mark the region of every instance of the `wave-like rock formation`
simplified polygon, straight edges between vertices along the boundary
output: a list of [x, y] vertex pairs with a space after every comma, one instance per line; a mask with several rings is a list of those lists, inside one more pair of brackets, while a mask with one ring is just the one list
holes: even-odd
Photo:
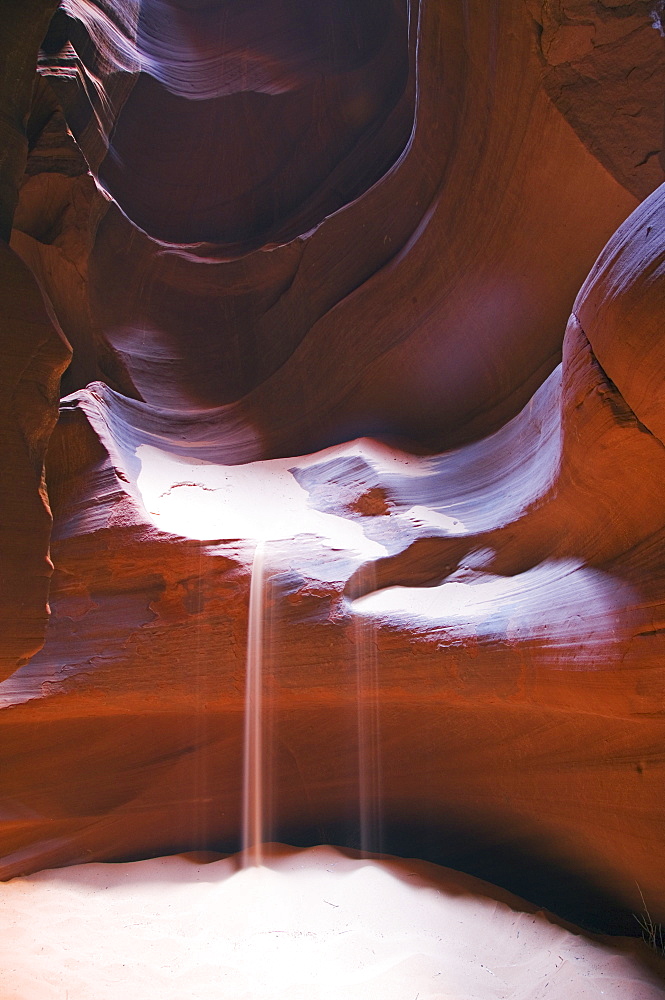
[[76, 135], [100, 181], [126, 215], [145, 232], [171, 243], [215, 243], [239, 253], [271, 241], [295, 238], [368, 188], [401, 153], [412, 127], [414, 90], [409, 87], [409, 36], [416, 33], [404, 0], [323, 0], [317, 3], [256, 0], [242, 3], [192, 4], [171, 0], [93, 4], [69, 0], [62, 7], [71, 17], [71, 44], [97, 93], [77, 87], [69, 102], [71, 85], [61, 61], [52, 83], [62, 95]]
[[[24, 150], [0, 177], [3, 208], [13, 228], [6, 292], [8, 352], [18, 372], [4, 397], [10, 517], [1, 538], [9, 623], [3, 645], [0, 870], [5, 878], [72, 862], [146, 856], [198, 847], [236, 848], [240, 831], [244, 679], [251, 566], [257, 541], [264, 544], [266, 745], [272, 746], [268, 834], [332, 838], [366, 811], [366, 826], [452, 831], [542, 858], [609, 893], [615, 906], [665, 916], [662, 795], [665, 460], [663, 401], [665, 286], [665, 186], [661, 185], [663, 30], [657, 3], [542, 3], [524, 0], [198, 3], [193, 0], [65, 0], [46, 30], [53, 4], [33, 3], [22, 20], [1, 14], [23, 60], [23, 96], [2, 90]], [[47, 493], [53, 513], [51, 618], [41, 652], [49, 567]], [[59, 422], [52, 435], [55, 387], [70, 348]]]

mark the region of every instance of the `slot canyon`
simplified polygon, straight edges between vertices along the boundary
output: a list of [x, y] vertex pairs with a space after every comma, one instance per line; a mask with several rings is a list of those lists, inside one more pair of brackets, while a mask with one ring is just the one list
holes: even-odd
[[[0, 387], [0, 939], [0, 1000], [546, 1000], [656, 1000], [665, 994], [665, 0], [6, 0], [0, 4]], [[363, 914], [353, 953], [336, 959], [349, 981], [304, 947], [349, 937], [353, 907]], [[277, 923], [296, 950], [257, 954]], [[235, 963], [251, 965], [267, 964], [254, 983]]]

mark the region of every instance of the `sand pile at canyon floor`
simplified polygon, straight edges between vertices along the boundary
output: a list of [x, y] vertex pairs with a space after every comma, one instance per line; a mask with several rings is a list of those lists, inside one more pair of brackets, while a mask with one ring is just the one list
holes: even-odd
[[0, 892], [4, 931], [0, 951], [2, 995], [7, 1000], [114, 1000], [118, 997], [169, 1000], [269, 1000], [366, 1000], [380, 997], [384, 1000], [562, 1000], [654, 1000], [665, 996], [663, 988], [641, 962], [638, 943], [611, 948], [554, 925], [543, 913], [519, 911], [520, 901], [476, 879], [417, 861], [353, 859], [327, 846], [297, 852], [279, 846], [264, 867], [239, 868], [238, 856], [204, 865], [182, 855], [125, 864], [91, 864], [37, 874], [7, 883]]

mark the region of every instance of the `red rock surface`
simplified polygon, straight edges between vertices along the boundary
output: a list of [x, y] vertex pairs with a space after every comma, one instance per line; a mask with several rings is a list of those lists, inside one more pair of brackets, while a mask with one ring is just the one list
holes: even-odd
[[2, 444], [2, 473], [0, 487], [0, 676], [6, 676], [41, 647], [46, 622], [48, 581], [52, 567], [47, 555], [50, 529], [50, 515], [43, 478], [43, 461], [50, 434], [57, 418], [59, 377], [69, 361], [70, 349], [45, 302], [33, 274], [8, 246], [20, 181], [26, 166], [29, 140], [30, 107], [37, 50], [56, 5], [55, 0], [9, 0], [1, 15], [0, 50], [0, 107], [0, 147], [0, 298], [2, 302], [0, 393], [0, 440]]
[[[121, 4], [67, 1], [47, 37], [32, 117], [37, 127], [15, 218], [16, 302], [45, 293], [40, 320], [51, 338], [57, 322], [75, 347], [60, 420], [50, 443], [46, 482], [54, 512], [52, 614], [45, 648], [23, 664], [39, 644], [35, 612], [10, 612], [24, 646], [6, 643], [2, 717], [7, 748], [1, 786], [0, 852], [4, 877], [55, 865], [236, 843], [241, 811], [242, 723], [249, 575], [256, 538], [266, 534], [266, 697], [275, 829], [326, 829], [357, 816], [359, 762], [381, 757], [371, 807], [392, 823], [480, 831], [495, 844], [518, 843], [599, 885], [639, 912], [641, 890], [655, 920], [665, 915], [662, 851], [664, 429], [662, 425], [664, 187], [637, 203], [663, 179], [656, 156], [637, 163], [606, 129], [608, 102], [630, 117], [617, 67], [635, 65], [645, 112], [633, 114], [631, 151], [651, 146], [658, 111], [646, 81], [659, 74], [660, 29], [645, 7], [511, 2], [359, 4], [336, 45], [341, 6], [312, 5], [311, 35], [291, 31], [292, 7], [273, 4], [269, 32], [255, 34], [243, 8], [228, 7], [228, 33], [218, 45], [198, 4]], [[38, 485], [42, 451], [35, 450], [31, 493], [16, 474], [11, 536], [45, 565], [48, 516]], [[62, 122], [50, 86], [107, 196], [96, 188]], [[260, 193], [270, 163], [277, 208], [266, 216]], [[371, 96], [350, 120], [339, 108], [364, 87]], [[296, 141], [305, 120], [321, 124], [317, 139]], [[294, 146], [294, 167], [281, 170], [286, 135]], [[229, 185], [229, 204], [217, 212], [220, 177]], [[20, 579], [29, 581], [29, 557], [15, 556]], [[50, 428], [44, 416], [35, 438], [42, 448]], [[368, 697], [358, 729], [358, 686]], [[599, 87], [587, 87], [589, 59]], [[57, 378], [59, 355], [43, 377]]]
[[544, 71], [543, 80], [546, 91], [589, 148], [622, 184], [642, 199], [664, 180], [665, 156], [663, 152], [665, 105], [665, 29], [662, 6], [658, 3], [626, 0], [562, 0], [552, 3], [541, 0], [526, 0], [533, 17]]

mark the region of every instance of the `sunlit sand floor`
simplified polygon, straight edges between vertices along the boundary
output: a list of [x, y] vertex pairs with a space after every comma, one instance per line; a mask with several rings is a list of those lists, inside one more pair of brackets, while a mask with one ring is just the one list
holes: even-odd
[[205, 864], [180, 856], [122, 864], [87, 864], [19, 878], [0, 886], [0, 1000], [287, 1000], [587, 1000], [654, 1000], [665, 997], [665, 991], [633, 951], [617, 951], [560, 928], [541, 914], [516, 911], [504, 901], [512, 898], [478, 880], [421, 862], [353, 859], [327, 846], [301, 851], [276, 847], [263, 868], [239, 868], [238, 856]]

